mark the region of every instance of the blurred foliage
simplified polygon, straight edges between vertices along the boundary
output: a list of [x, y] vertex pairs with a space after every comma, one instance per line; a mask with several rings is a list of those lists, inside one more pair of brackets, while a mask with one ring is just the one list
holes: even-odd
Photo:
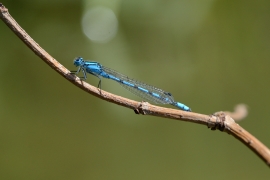
[[[126, 0], [80, 1], [72, 0], [52, 1], [14, 0], [12, 1], [2, 1], [16, 21], [49, 53], [70, 70], [75, 70], [71, 60], [78, 56], [97, 61], [130, 76], [169, 91], [174, 95], [175, 99], [191, 107], [194, 112], [209, 114], [222, 110], [232, 110], [237, 103], [246, 103], [249, 107], [249, 117], [240, 124], [268, 146], [270, 121], [266, 118], [270, 115], [267, 105], [270, 101], [269, 90], [270, 40], [270, 1], [181, 0]], [[154, 117], [136, 115], [130, 110], [98, 99], [77, 88], [53, 71], [33, 53], [1, 22], [0, 27], [0, 57], [2, 64], [0, 80], [0, 179], [66, 179], [96, 179], [197, 179], [264, 179], [268, 174], [268, 168], [256, 155], [235, 139], [223, 133], [211, 131], [199, 125]], [[93, 6], [106, 6], [114, 11], [119, 21], [119, 28], [116, 37], [106, 44], [93, 43], [82, 33], [81, 19], [85, 9]], [[120, 87], [116, 83], [104, 80], [103, 89], [132, 99], [141, 100]], [[97, 86], [98, 78], [89, 76], [87, 82]]]

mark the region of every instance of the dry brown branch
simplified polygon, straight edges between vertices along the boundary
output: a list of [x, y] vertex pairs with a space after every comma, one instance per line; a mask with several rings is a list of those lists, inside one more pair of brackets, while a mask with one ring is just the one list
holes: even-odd
[[32, 51], [52, 68], [69, 81], [78, 87], [87, 92], [101, 99], [132, 109], [139, 114], [156, 116], [178, 120], [191, 122], [199, 124], [205, 125], [213, 130], [219, 129], [220, 131], [225, 132], [232, 135], [238, 139], [242, 142], [249, 148], [253, 151], [270, 167], [270, 152], [268, 148], [234, 121], [228, 114], [237, 119], [241, 119], [245, 117], [247, 113], [246, 108], [242, 106], [239, 110], [239, 108], [232, 114], [228, 112], [224, 113], [222, 112], [216, 113], [212, 115], [205, 115], [192, 112], [187, 112], [175, 109], [171, 109], [152, 105], [146, 102], [138, 102], [125, 98], [121, 97], [99, 89], [81, 80], [73, 74], [51, 56], [34, 41], [19, 25], [12, 17], [9, 13], [7, 8], [5, 8], [0, 2], [0, 17], [3, 21]]

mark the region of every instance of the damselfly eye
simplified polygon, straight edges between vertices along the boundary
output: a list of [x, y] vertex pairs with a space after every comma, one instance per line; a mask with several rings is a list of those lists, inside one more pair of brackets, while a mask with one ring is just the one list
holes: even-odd
[[84, 62], [83, 58], [79, 57], [77, 58], [75, 58], [74, 61], [74, 65], [77, 66], [81, 66], [85, 63]]

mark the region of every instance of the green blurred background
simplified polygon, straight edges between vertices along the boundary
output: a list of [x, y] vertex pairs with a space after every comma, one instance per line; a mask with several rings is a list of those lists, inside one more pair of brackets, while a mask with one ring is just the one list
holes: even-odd
[[[269, 108], [270, 98], [269, 92], [270, 38], [270, 1], [232, 0], [93, 0], [86, 1], [70, 0], [45, 0], [37, 1], [1, 0], [10, 13], [35, 41], [62, 64], [71, 70], [76, 70], [73, 64], [73, 59], [78, 56], [97, 61], [108, 67], [171, 92], [176, 100], [182, 102], [191, 107], [194, 112], [209, 114], [222, 110], [232, 110], [237, 103], [246, 103], [249, 107], [249, 116], [239, 123], [266, 145], [270, 146], [269, 130], [270, 124], [269, 118], [270, 114]], [[136, 115], [131, 110], [101, 100], [84, 92], [60, 76], [42, 61], [19, 40], [7, 27], [4, 23], [0, 22], [0, 57], [1, 61], [0, 96], [0, 179], [10, 179], [45, 180], [49, 179], [62, 180], [110, 179], [121, 180], [153, 179], [157, 180], [172, 179], [266, 179], [269, 175], [269, 168], [250, 150], [232, 136], [216, 131], [212, 131], [201, 125], [148, 116]], [[98, 13], [93, 16], [94, 27], [104, 20], [105, 24], [94, 30], [94, 35], [102, 37], [111, 36], [105, 40], [91, 40], [84, 33], [82, 24], [85, 13], [96, 8], [105, 10], [116, 17], [111, 19], [114, 24], [107, 23]], [[139, 101], [141, 100], [114, 82], [104, 80], [102, 86], [104, 90]], [[89, 76], [87, 82], [96, 86], [98, 82], [97, 77]]]

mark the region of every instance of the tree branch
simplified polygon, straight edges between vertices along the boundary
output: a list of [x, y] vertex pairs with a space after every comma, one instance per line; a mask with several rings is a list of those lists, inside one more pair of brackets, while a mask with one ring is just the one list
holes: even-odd
[[[0, 3], [0, 17], [3, 21], [32, 51], [53, 69], [69, 81], [78, 87], [87, 92], [97, 97], [106, 101], [126, 107], [134, 110], [138, 114], [149, 115], [167, 118], [201, 124], [205, 125], [213, 130], [219, 129], [221, 131], [226, 132], [232, 135], [238, 139], [242, 142], [249, 148], [253, 151], [270, 167], [270, 152], [268, 148], [258, 140], [239, 125], [229, 116], [229, 112], [226, 113], [220, 112], [213, 115], [205, 115], [192, 112], [187, 112], [175, 109], [166, 108], [152, 105], [146, 102], [138, 102], [112, 94], [108, 92], [99, 89], [85, 82], [80, 80], [77, 76], [74, 75], [66, 68], [50, 55], [35, 42], [19, 25], [12, 17], [2, 3]], [[235, 110], [237, 111], [230, 116], [241, 119], [247, 115], [242, 113], [241, 117], [241, 112], [246, 112], [242, 106], [242, 111]]]

